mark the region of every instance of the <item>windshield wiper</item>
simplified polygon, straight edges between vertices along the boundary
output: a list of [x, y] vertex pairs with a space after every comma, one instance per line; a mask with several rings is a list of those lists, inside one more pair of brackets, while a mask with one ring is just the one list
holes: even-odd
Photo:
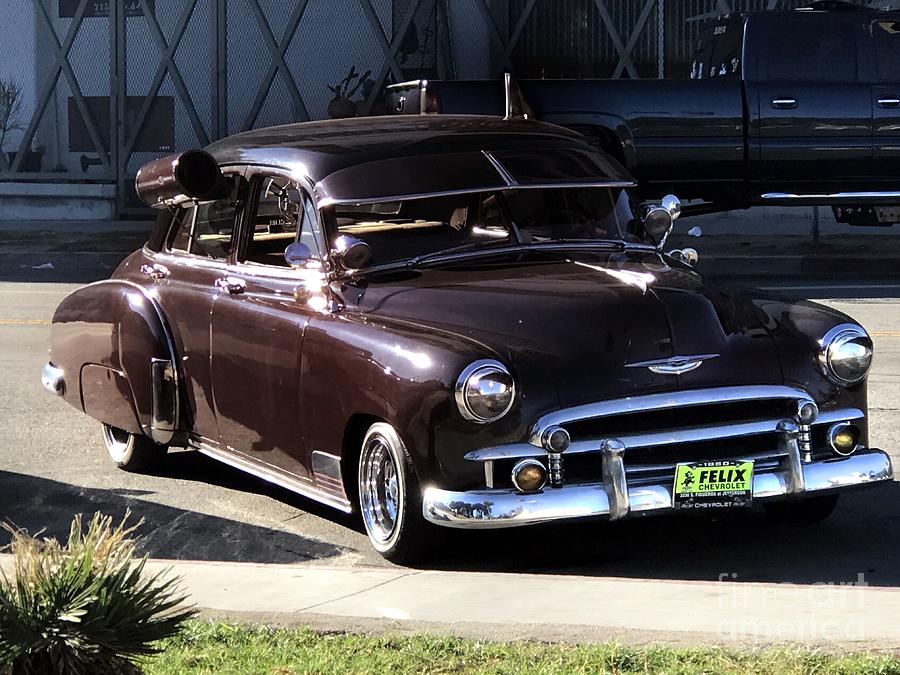
[[483, 242], [472, 242], [420, 255], [410, 259], [405, 263], [410, 267], [414, 267], [431, 260], [437, 259], [457, 253], [482, 250], [487, 251], [495, 250], [505, 248], [519, 248], [521, 245], [515, 242], [504, 241], [502, 245], [498, 242], [491, 244], [486, 244]]
[[545, 241], [531, 242], [523, 245], [527, 248], [565, 248], [571, 246], [589, 246], [593, 248], [597, 248], [610, 249], [618, 251], [625, 250], [627, 245], [625, 241], [617, 240], [575, 239], [557, 239]]

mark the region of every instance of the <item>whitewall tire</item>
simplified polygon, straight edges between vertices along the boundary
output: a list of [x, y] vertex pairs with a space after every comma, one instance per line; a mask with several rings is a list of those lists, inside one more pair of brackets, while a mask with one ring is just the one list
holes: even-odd
[[148, 472], [158, 468], [166, 454], [168, 447], [157, 444], [142, 434], [136, 434], [102, 423], [102, 437], [109, 456], [116, 466], [124, 470], [134, 472]]
[[422, 500], [421, 489], [413, 465], [402, 439], [391, 425], [384, 423], [374, 423], [365, 434], [360, 452], [358, 470], [358, 491], [360, 512], [372, 546], [385, 558], [398, 563], [410, 563], [420, 559], [430, 550], [432, 530], [422, 515]]

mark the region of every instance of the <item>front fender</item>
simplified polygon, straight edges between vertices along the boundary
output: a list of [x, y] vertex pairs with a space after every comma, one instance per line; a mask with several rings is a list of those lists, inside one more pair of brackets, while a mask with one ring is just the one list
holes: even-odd
[[781, 360], [785, 384], [801, 387], [811, 394], [820, 407], [835, 405], [858, 408], [867, 412], [867, 380], [848, 387], [836, 386], [824, 376], [818, 363], [819, 341], [833, 327], [843, 323], [858, 323], [841, 311], [810, 301], [797, 301], [770, 293], [755, 291], [746, 298], [757, 306], [764, 325], [775, 343]]
[[65, 380], [63, 395], [68, 403], [103, 422], [136, 433], [144, 433], [159, 443], [169, 443], [178, 424], [179, 402], [179, 382], [176, 357], [169, 327], [156, 299], [151, 291], [135, 283], [119, 280], [106, 280], [87, 285], [69, 294], [58, 306], [52, 321], [50, 354], [52, 363], [63, 371]]
[[[493, 351], [477, 342], [458, 335], [401, 322], [372, 321], [361, 315], [319, 317], [310, 322], [304, 335], [301, 379], [303, 395], [302, 412], [308, 451], [334, 452], [342, 449], [345, 433], [351, 420], [360, 415], [381, 419], [395, 427], [405, 442], [421, 479], [446, 481], [454, 471], [479, 472], [481, 467], [461, 460], [466, 451], [489, 444], [523, 436], [526, 425], [524, 419], [533, 415], [518, 402], [504, 419], [490, 425], [478, 425], [463, 419], [456, 406], [454, 395], [455, 382], [464, 368], [476, 359], [499, 358]], [[450, 448], [442, 439], [452, 439]]]

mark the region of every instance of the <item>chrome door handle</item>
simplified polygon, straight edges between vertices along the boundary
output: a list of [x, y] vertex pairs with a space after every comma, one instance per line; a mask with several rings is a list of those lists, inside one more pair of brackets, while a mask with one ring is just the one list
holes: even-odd
[[793, 98], [784, 97], [782, 98], [773, 98], [771, 102], [773, 107], [782, 109], [786, 109], [795, 108], [797, 105], [797, 100]]
[[150, 265], [145, 264], [141, 266], [140, 271], [145, 275], [154, 280], [158, 281], [168, 277], [170, 274], [169, 268], [157, 263], [156, 264]]
[[237, 295], [243, 293], [245, 290], [245, 282], [241, 279], [229, 276], [217, 279], [216, 278], [215, 285], [220, 290], [225, 291], [232, 295]]
[[900, 107], [900, 98], [878, 98], [877, 101], [878, 106], [884, 108], [893, 108]]

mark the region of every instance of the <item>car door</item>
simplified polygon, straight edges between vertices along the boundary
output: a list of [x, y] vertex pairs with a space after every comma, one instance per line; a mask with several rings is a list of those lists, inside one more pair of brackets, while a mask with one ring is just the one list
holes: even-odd
[[233, 170], [225, 175], [232, 187], [226, 199], [189, 205], [178, 209], [161, 253], [141, 269], [151, 279], [171, 327], [181, 374], [187, 384], [186, 393], [191, 429], [194, 435], [208, 442], [217, 443], [218, 429], [215, 417], [210, 374], [210, 320], [213, 304], [217, 296], [215, 281], [225, 274], [236, 235], [236, 230], [247, 194], [246, 182], [238, 170]]
[[871, 125], [872, 115], [867, 62], [862, 53], [863, 23], [853, 13], [798, 13], [782, 14], [756, 18], [750, 22], [748, 39], [757, 54], [756, 77], [749, 85], [751, 123], [750, 138], [751, 177], [765, 184], [763, 190], [775, 189], [806, 194], [846, 189], [849, 181], [868, 178], [872, 174]]
[[[271, 174], [257, 174], [252, 178], [250, 203], [241, 236], [242, 244], [235, 253], [234, 262], [218, 281], [218, 296], [212, 311], [212, 379], [220, 443], [228, 450], [303, 478], [311, 476], [305, 455], [300, 413], [302, 341], [304, 330], [311, 316], [324, 308], [323, 273], [317, 215], [311, 200], [287, 179]], [[287, 246], [299, 240], [308, 245], [311, 256], [302, 268], [291, 268], [283, 257]]]
[[872, 87], [873, 113], [874, 177], [891, 181], [890, 189], [897, 190], [896, 181], [900, 176], [900, 15], [892, 17], [873, 21], [868, 28], [871, 34], [875, 65], [875, 80]]

